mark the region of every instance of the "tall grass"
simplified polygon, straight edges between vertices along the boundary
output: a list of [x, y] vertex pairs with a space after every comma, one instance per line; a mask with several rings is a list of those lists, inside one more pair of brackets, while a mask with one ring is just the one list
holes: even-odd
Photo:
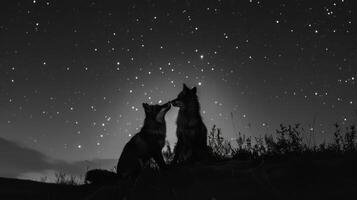
[[232, 141], [223, 138], [221, 130], [214, 125], [208, 135], [208, 144], [210, 151], [214, 158], [219, 159], [226, 159], [231, 158], [244, 160], [248, 159], [281, 157], [298, 156], [323, 156], [330, 155], [328, 156], [345, 155], [357, 152], [356, 137], [356, 129], [354, 125], [343, 127], [336, 122], [333, 140], [329, 143], [313, 144], [306, 139], [308, 133], [302, 128], [300, 124], [288, 125], [280, 124], [279, 129], [276, 130], [274, 134], [269, 135], [265, 135], [262, 137], [249, 137], [239, 132], [236, 139]]
[[83, 181], [81, 177], [78, 177], [74, 175], [70, 175], [63, 172], [57, 172], [53, 175], [55, 175], [55, 182], [56, 184], [67, 185], [79, 185], [83, 183]]

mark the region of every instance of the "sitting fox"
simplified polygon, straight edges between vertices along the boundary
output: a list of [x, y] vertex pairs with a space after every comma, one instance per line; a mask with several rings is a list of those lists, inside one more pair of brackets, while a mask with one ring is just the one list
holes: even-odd
[[129, 142], [125, 146], [119, 159], [117, 166], [117, 174], [121, 177], [125, 179], [129, 178], [130, 179], [135, 180], [149, 159], [153, 158], [161, 169], [166, 169], [166, 164], [162, 155], [162, 149], [165, 145], [166, 131], [165, 115], [171, 106], [169, 102], [163, 105], [149, 105], [146, 103], [142, 103], [145, 111], [145, 118], [143, 126], [140, 131], [140, 132], [133, 136]]
[[179, 110], [176, 122], [177, 126], [176, 134], [177, 136], [177, 143], [174, 150], [174, 157], [173, 162], [174, 164], [179, 163], [192, 162], [201, 160], [207, 157], [207, 129], [202, 120], [200, 113], [200, 106], [197, 95], [197, 91], [196, 87], [190, 89], [183, 83], [183, 90], [179, 94], [177, 98], [171, 101], [173, 106], [179, 107]]

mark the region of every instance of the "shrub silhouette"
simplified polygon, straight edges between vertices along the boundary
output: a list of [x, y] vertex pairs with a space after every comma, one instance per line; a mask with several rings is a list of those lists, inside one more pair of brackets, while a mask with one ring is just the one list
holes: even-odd
[[[334, 136], [332, 142], [328, 144], [325, 143], [309, 145], [304, 140], [304, 135], [306, 135], [305, 129], [300, 124], [288, 125], [280, 124], [279, 129], [276, 130], [274, 135], [265, 135], [262, 137], [255, 137], [252, 141], [252, 137], [248, 137], [242, 133], [238, 132], [236, 140], [230, 141], [223, 138], [221, 130], [214, 125], [208, 135], [208, 145], [214, 159], [218, 160], [231, 159], [229, 158], [243, 160], [266, 158], [277, 158], [293, 156], [332, 156], [356, 153], [357, 148], [356, 141], [356, 130], [355, 126], [343, 127], [336, 123], [335, 126]], [[235, 141], [235, 145], [231, 143]]]
[[70, 175], [60, 171], [61, 172], [57, 172], [53, 175], [55, 175], [55, 182], [56, 184], [67, 185], [80, 185], [82, 181], [81, 182], [81, 178], [73, 175]]
[[208, 135], [208, 144], [209, 150], [214, 159], [224, 159], [230, 157], [234, 151], [231, 145], [231, 143], [222, 137], [221, 129], [217, 128], [216, 125], [214, 125]]

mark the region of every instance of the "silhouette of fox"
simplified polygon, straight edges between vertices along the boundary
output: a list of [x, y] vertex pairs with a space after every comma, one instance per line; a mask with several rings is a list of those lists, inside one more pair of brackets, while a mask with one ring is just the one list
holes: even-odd
[[145, 111], [145, 118], [143, 126], [139, 133], [135, 134], [131, 139], [125, 146], [119, 159], [117, 166], [117, 172], [120, 177], [127, 179], [135, 180], [149, 159], [153, 158], [161, 169], [166, 169], [166, 164], [162, 155], [162, 149], [165, 145], [166, 131], [165, 115], [171, 106], [169, 102], [163, 105], [149, 105], [146, 103], [142, 103]]
[[106, 170], [98, 169], [94, 169], [88, 171], [85, 176], [85, 183], [87, 184], [106, 185], [113, 185], [117, 183], [120, 177], [119, 177], [117, 173]]
[[179, 110], [176, 122], [177, 126], [176, 134], [177, 136], [177, 141], [176, 145], [174, 149], [174, 156], [173, 163], [183, 163], [199, 161], [206, 158], [208, 152], [207, 149], [207, 129], [202, 120], [200, 113], [200, 106], [197, 95], [197, 87], [190, 89], [183, 83], [183, 90], [179, 94], [176, 99], [171, 101], [172, 105], [179, 108]]

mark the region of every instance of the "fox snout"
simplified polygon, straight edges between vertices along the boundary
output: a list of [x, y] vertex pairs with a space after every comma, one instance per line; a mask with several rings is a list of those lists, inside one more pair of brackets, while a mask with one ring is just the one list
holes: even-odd
[[184, 106], [183, 102], [177, 99], [170, 101], [171, 104], [176, 107], [184, 107]]
[[171, 106], [171, 102], [168, 102], [162, 106], [164, 106], [164, 108], [169, 109]]
[[161, 106], [161, 110], [165, 112], [165, 113], [171, 108], [171, 104], [172, 103], [169, 102], [165, 103], [165, 104]]
[[176, 106], [176, 101], [178, 100], [175, 99], [168, 102], [174, 106]]

